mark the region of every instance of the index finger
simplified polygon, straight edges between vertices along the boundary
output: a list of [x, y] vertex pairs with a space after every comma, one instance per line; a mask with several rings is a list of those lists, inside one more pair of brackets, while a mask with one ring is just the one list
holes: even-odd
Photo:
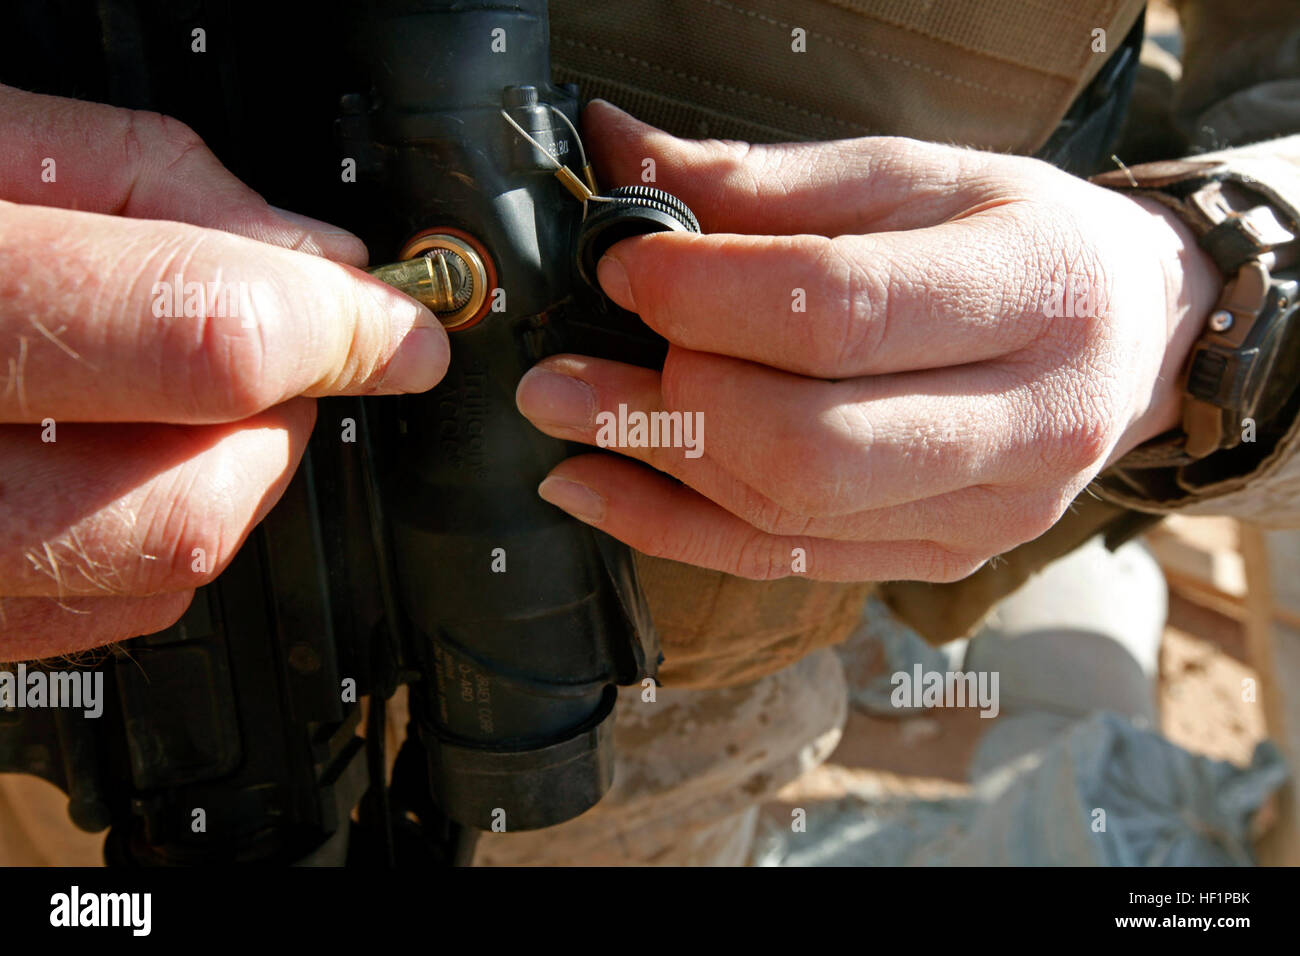
[[0, 85], [0, 200], [112, 214], [136, 218], [187, 222], [358, 265], [367, 262], [366, 247], [356, 236], [329, 224], [270, 207], [263, 198], [228, 171], [191, 128], [175, 119], [159, 114], [31, 93]]
[[693, 209], [705, 232], [837, 235], [867, 231], [914, 228], [953, 217], [986, 198], [997, 184], [984, 174], [988, 155], [975, 150], [883, 136], [815, 142], [753, 144], [734, 141], [681, 139], [642, 122], [604, 100], [594, 100], [583, 112], [583, 122], [589, 136], [586, 142], [598, 172], [615, 184], [650, 184], [674, 194]]
[[[1030, 247], [1031, 234], [1001, 207], [983, 215], [911, 231], [840, 237], [661, 234], [624, 240], [611, 247], [596, 269], [603, 289], [618, 305], [635, 312], [666, 339], [687, 349], [730, 356], [805, 375], [834, 379], [961, 365], [1008, 355], [1033, 341], [1046, 320], [1040, 305], [1062, 264], [1043, 264]], [[1096, 264], [1089, 262], [1083, 272], [1096, 273]]]

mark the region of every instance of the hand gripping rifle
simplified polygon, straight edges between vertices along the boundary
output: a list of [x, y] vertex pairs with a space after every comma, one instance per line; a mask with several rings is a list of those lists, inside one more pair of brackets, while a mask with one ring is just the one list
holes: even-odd
[[[543, 357], [568, 350], [658, 367], [666, 346], [638, 320], [603, 298], [594, 285], [594, 263], [615, 240], [654, 231], [699, 229], [692, 212], [672, 196], [644, 186], [598, 194], [577, 133], [577, 90], [551, 85], [546, 0], [379, 0], [363, 5], [353, 28], [356, 56], [371, 75], [372, 88], [343, 98], [337, 125], [343, 157], [353, 159], [372, 214], [367, 245], [393, 262], [370, 271], [430, 305], [451, 334], [451, 366], [443, 382], [429, 393], [398, 398], [325, 399], [304, 461], [284, 495], [218, 580], [198, 591], [190, 611], [171, 629], [125, 643], [94, 666], [104, 672], [108, 701], [98, 721], [66, 710], [0, 711], [0, 770], [38, 774], [66, 791], [72, 820], [90, 832], [109, 828], [105, 859], [124, 866], [241, 862], [333, 864], [458, 862], [468, 860], [476, 831], [544, 828], [577, 816], [598, 802], [613, 781], [612, 718], [617, 686], [651, 678], [660, 655], [629, 549], [540, 500], [536, 485], [577, 447], [539, 433], [518, 413], [513, 395], [524, 372]], [[384, 750], [386, 700], [408, 685], [410, 722], [389, 778]]]

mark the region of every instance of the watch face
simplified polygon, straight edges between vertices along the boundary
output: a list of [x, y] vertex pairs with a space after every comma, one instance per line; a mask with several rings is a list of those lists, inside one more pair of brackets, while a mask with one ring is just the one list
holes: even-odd
[[[1292, 282], [1281, 287], [1276, 286], [1271, 290], [1267, 310], [1274, 315], [1267, 322], [1256, 343], [1265, 366], [1260, 371], [1264, 379], [1260, 384], [1257, 399], [1243, 412], [1244, 416], [1267, 420], [1277, 415], [1300, 383], [1300, 305], [1296, 301], [1296, 283]], [[1287, 306], [1277, 310], [1278, 300], [1283, 294], [1285, 288]]]

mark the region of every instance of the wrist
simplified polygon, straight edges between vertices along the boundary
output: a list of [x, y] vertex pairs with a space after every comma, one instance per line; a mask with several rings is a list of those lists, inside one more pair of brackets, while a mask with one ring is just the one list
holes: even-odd
[[1213, 260], [1199, 245], [1192, 229], [1176, 212], [1157, 201], [1146, 197], [1131, 198], [1150, 215], [1156, 257], [1160, 264], [1165, 293], [1164, 352], [1147, 407], [1128, 428], [1118, 444], [1113, 458], [1118, 458], [1140, 444], [1181, 424], [1184, 399], [1183, 376], [1189, 355], [1221, 293], [1223, 278]]

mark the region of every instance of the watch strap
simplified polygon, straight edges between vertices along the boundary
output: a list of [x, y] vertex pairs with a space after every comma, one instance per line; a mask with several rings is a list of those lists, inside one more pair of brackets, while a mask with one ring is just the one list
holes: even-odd
[[1224, 289], [1190, 355], [1183, 372], [1185, 387], [1182, 433], [1166, 434], [1130, 452], [1121, 462], [1122, 468], [1137, 469], [1185, 466], [1241, 442], [1241, 420], [1255, 416], [1260, 397], [1268, 392], [1267, 378], [1277, 356], [1268, 350], [1281, 339], [1276, 330], [1261, 323], [1289, 321], [1295, 310], [1295, 282], [1278, 279], [1274, 272], [1293, 266], [1300, 224], [1287, 203], [1264, 183], [1234, 172], [1223, 163], [1206, 160], [1175, 160], [1120, 168], [1091, 178], [1098, 185], [1151, 198], [1173, 210], [1188, 224], [1225, 278]]

